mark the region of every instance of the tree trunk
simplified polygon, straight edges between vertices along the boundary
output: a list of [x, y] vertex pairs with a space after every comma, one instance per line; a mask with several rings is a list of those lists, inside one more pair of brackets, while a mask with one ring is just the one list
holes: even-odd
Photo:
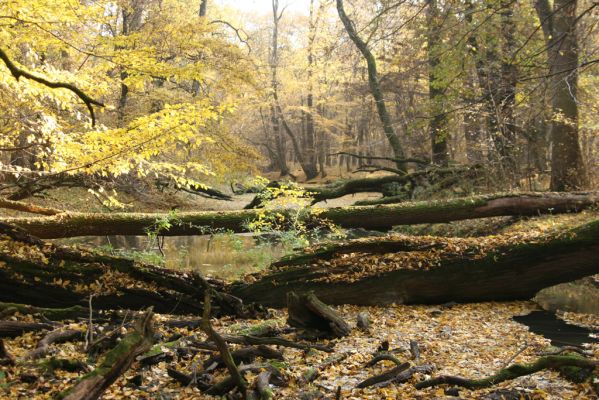
[[396, 133], [391, 120], [391, 116], [387, 109], [378, 76], [376, 60], [374, 56], [368, 47], [367, 43], [359, 36], [354, 25], [347, 15], [344, 9], [343, 0], [336, 0], [337, 8], [339, 16], [350, 38], [362, 54], [367, 63], [368, 69], [368, 78], [371, 93], [376, 103], [377, 110], [386, 136], [393, 151], [395, 158], [398, 159], [396, 166], [399, 171], [407, 172], [407, 163], [400, 161], [406, 157], [404, 151], [398, 136]]
[[578, 123], [577, 88], [578, 82], [578, 45], [576, 27], [577, 20], [576, 11], [577, 1], [565, 0], [555, 0], [552, 11], [548, 0], [536, 0], [535, 7], [543, 28], [548, 50], [548, 67], [551, 78], [551, 105], [552, 109], [551, 134], [552, 147], [551, 158], [551, 189], [557, 191], [577, 190], [586, 187], [588, 183], [587, 171], [583, 162], [579, 140]]
[[439, 8], [437, 0], [427, 0], [427, 36], [428, 46], [427, 46], [429, 70], [429, 90], [430, 112], [429, 133], [431, 140], [431, 159], [434, 164], [443, 166], [447, 166], [449, 162], [447, 120], [447, 116], [444, 109], [445, 93], [446, 89], [443, 82], [444, 78], [442, 72], [440, 75], [440, 59], [439, 59], [441, 40], [441, 28], [438, 23], [439, 21]]
[[397, 238], [403, 246], [407, 246], [409, 251], [381, 255], [370, 255], [367, 247], [364, 253], [357, 253], [327, 261], [316, 261], [307, 265], [275, 267], [259, 275], [254, 283], [237, 285], [232, 288], [231, 293], [247, 302], [256, 302], [269, 307], [285, 307], [287, 293], [293, 291], [298, 294], [312, 292], [327, 304], [385, 305], [394, 303], [405, 304], [427, 304], [451, 302], [505, 301], [530, 299], [542, 288], [599, 273], [599, 219], [570, 231], [550, 237], [510, 237], [504, 236], [484, 238], [457, 239], [437, 238]]
[[[568, 212], [577, 212], [595, 205], [599, 202], [598, 194], [594, 192], [586, 193], [532, 193], [487, 195], [430, 202], [414, 202], [390, 205], [330, 208], [318, 213], [317, 218], [326, 219], [344, 228], [361, 228], [375, 230], [387, 230], [397, 225], [405, 225], [429, 223], [442, 223], [461, 220], [501, 216], [531, 216], [548, 213], [553, 214]], [[99, 213], [69, 213], [51, 217], [23, 218], [5, 218], [0, 221], [21, 227], [33, 235], [43, 238], [60, 238], [82, 236], [128, 235], [147, 235], [147, 231], [155, 231], [158, 221], [168, 221], [172, 226], [167, 230], [159, 230], [157, 234], [167, 236], [200, 235], [215, 231], [229, 230], [235, 232], [247, 232], [247, 221], [257, 219], [259, 215], [263, 215], [264, 210], [243, 210], [241, 211], [201, 212], [180, 213], [174, 218], [166, 214], [122, 213], [103, 214]], [[278, 210], [282, 214], [289, 213], [295, 216], [298, 210]], [[93, 267], [88, 273], [93, 274]]]
[[270, 59], [272, 99], [270, 107], [271, 113], [271, 121], [273, 137], [275, 142], [279, 168], [281, 178], [291, 174], [287, 163], [286, 144], [283, 136], [281, 132], [281, 116], [279, 115], [278, 98], [278, 33], [279, 23], [283, 13], [279, 14], [279, 0], [272, 0], [273, 18], [273, 23], [272, 42]]

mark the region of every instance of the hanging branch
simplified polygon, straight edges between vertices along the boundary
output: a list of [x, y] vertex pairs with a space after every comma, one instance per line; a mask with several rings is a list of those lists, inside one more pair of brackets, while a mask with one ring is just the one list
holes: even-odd
[[90, 97], [79, 88], [72, 84], [61, 82], [53, 82], [41, 77], [37, 76], [17, 67], [9, 58], [7, 54], [0, 48], [0, 57], [7, 67], [13, 76], [17, 81], [22, 77], [35, 81], [48, 87], [54, 89], [59, 88], [63, 88], [71, 91], [84, 102], [88, 109], [92, 120], [92, 126], [95, 126], [95, 115], [93, 105], [101, 107], [105, 107], [104, 104]]

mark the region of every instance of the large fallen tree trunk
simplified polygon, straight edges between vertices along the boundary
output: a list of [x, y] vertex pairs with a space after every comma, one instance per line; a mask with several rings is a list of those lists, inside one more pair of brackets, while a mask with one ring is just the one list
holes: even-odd
[[[219, 288], [216, 282], [208, 282], [198, 274], [180, 272], [140, 263], [130, 259], [96, 254], [72, 248], [48, 243], [31, 236], [17, 228], [0, 224], [0, 306], [21, 312], [41, 313], [51, 317], [61, 315], [71, 317], [81, 316], [81, 311], [89, 308], [90, 300], [94, 311], [103, 310], [126, 309], [138, 310], [153, 306], [157, 312], [175, 314], [201, 314], [205, 287]], [[245, 314], [245, 308], [232, 296], [217, 291], [214, 312], [238, 315]]]
[[[395, 303], [428, 303], [498, 301], [529, 299], [540, 289], [560, 283], [599, 273], [599, 219], [589, 223], [569, 231], [547, 236], [532, 233], [481, 238], [457, 239], [426, 237], [396, 237], [398, 252], [383, 254], [370, 254], [369, 246], [377, 253], [381, 249], [376, 240], [361, 242], [359, 246], [339, 245], [339, 254], [334, 258], [334, 249], [328, 248], [324, 253], [329, 260], [311, 259], [309, 255], [323, 254], [322, 248], [311, 249], [298, 257], [289, 259], [290, 265], [280, 263], [256, 277], [254, 283], [235, 285], [230, 292], [248, 302], [257, 302], [266, 306], [285, 307], [287, 293], [293, 291], [297, 293], [312, 292], [327, 304], [381, 305]], [[383, 248], [389, 248], [393, 238], [385, 238]], [[347, 254], [346, 250], [353, 247], [361, 252]], [[305, 263], [298, 265], [298, 259], [303, 259]]]
[[[487, 195], [430, 202], [416, 202], [377, 206], [345, 207], [324, 209], [314, 214], [310, 214], [306, 218], [326, 219], [344, 228], [362, 228], [374, 230], [387, 230], [396, 225], [404, 225], [428, 223], [441, 223], [459, 220], [501, 216], [523, 216], [577, 212], [599, 203], [599, 194], [595, 192], [588, 193], [531, 193]], [[247, 222], [255, 219], [264, 214], [265, 210], [243, 210], [237, 211], [179, 213], [174, 217], [166, 214], [126, 213], [65, 213], [51, 217], [21, 218], [5, 218], [0, 221], [18, 226], [40, 238], [58, 238], [82, 236], [125, 235], [144, 235], [163, 226], [162, 221], [169, 220], [171, 226], [168, 230], [162, 229], [158, 233], [165, 236], [197, 235], [226, 230], [234, 232], [247, 232]], [[276, 212], [296, 215], [298, 210], [277, 210]]]

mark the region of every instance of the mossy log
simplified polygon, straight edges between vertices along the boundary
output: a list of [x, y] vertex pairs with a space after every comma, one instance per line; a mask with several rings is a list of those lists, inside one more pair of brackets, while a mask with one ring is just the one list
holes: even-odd
[[104, 391], [114, 383], [123, 373], [127, 371], [137, 356], [149, 350], [154, 343], [154, 337], [155, 333], [152, 322], [153, 316], [152, 312], [148, 311], [137, 320], [135, 330], [123, 338], [115, 348], [108, 352], [95, 370], [86, 375], [72, 388], [63, 393], [59, 398], [66, 400], [94, 400], [100, 398]]
[[3, 313], [5, 312], [11, 315], [17, 313], [24, 315], [39, 315], [47, 319], [55, 321], [59, 321], [67, 319], [74, 319], [87, 316], [89, 314], [89, 310], [82, 306], [77, 306], [62, 308], [54, 308], [36, 307], [29, 305], [13, 303], [0, 302], [0, 312]]
[[[368, 254], [368, 248], [361, 248], [367, 253], [357, 253], [324, 261], [314, 260], [306, 265], [294, 265], [275, 267], [254, 276], [254, 283], [236, 283], [230, 292], [248, 302], [257, 302], [268, 307], [285, 307], [287, 292], [306, 293], [312, 291], [319, 299], [328, 304], [382, 305], [396, 303], [411, 304], [438, 304], [452, 301], [459, 302], [499, 301], [530, 299], [542, 288], [599, 273], [599, 219], [576, 228], [552, 235], [535, 234], [531, 232], [526, 235], [463, 239], [400, 236], [397, 241], [406, 248], [411, 240], [415, 250], [379, 255]], [[424, 244], [434, 248], [421, 250]]]
[[3, 199], [5, 198], [0, 198], [0, 208], [10, 209], [12, 210], [29, 213], [38, 214], [49, 216], [53, 216], [59, 214], [63, 212], [62, 210], [51, 208], [38, 206], [33, 204], [26, 203], [18, 201]]
[[[344, 228], [361, 228], [373, 230], [387, 230], [397, 225], [405, 225], [429, 223], [441, 223], [460, 220], [502, 216], [525, 216], [577, 212], [599, 203], [599, 194], [595, 192], [587, 193], [529, 193], [497, 194], [428, 202], [415, 202], [388, 205], [330, 208], [319, 211], [317, 217], [321, 219], [326, 219]], [[60, 238], [82, 236], [127, 235], [145, 235], [150, 231], [156, 230], [160, 221], [169, 221], [172, 226], [168, 229], [162, 229], [158, 234], [166, 236], [179, 236], [204, 234], [221, 231], [248, 232], [248, 221], [254, 220], [265, 212], [262, 210], [241, 210], [237, 211], [202, 212], [183, 212], [176, 215], [143, 213], [65, 213], [50, 217], [18, 218], [5, 218], [0, 221], [21, 227], [33, 235], [42, 238]], [[278, 212], [296, 215], [298, 210], [283, 210]], [[309, 212], [306, 218], [315, 218]]]
[[[196, 273], [184, 273], [137, 262], [130, 259], [97, 254], [42, 241], [17, 228], [0, 224], [0, 303], [0, 309], [9, 312], [39, 313], [51, 319], [74, 318], [89, 314], [89, 299], [91, 295], [93, 311], [120, 309], [138, 310], [153, 306], [157, 312], [176, 314], [201, 314], [204, 291], [207, 286], [215, 287]], [[214, 311], [219, 314], [225, 313], [238, 315], [246, 310], [239, 300], [230, 295], [216, 291]]]
[[478, 389], [487, 388], [505, 381], [528, 375], [547, 369], [558, 371], [562, 373], [566, 378], [579, 380], [580, 373], [574, 378], [571, 368], [578, 370], [587, 370], [586, 376], [590, 377], [591, 371], [599, 366], [599, 362], [586, 359], [578, 355], [553, 355], [541, 357], [531, 364], [515, 364], [501, 370], [495, 374], [485, 378], [477, 379], [470, 379], [454, 376], [440, 376], [416, 384], [416, 388], [421, 389], [446, 384], [463, 387], [471, 390]]

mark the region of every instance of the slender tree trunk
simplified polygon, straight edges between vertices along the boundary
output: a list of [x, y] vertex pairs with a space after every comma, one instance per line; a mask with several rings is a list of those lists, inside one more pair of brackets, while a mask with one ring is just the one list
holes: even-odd
[[199, 11], [199, 15], [200, 17], [204, 17], [207, 15], [208, 1], [209, 0], [201, 0], [200, 5]]
[[347, 15], [344, 9], [343, 0], [337, 0], [336, 3], [339, 16], [350, 38], [362, 54], [367, 63], [368, 69], [368, 78], [371, 93], [376, 103], [377, 110], [382, 124], [385, 135], [393, 151], [395, 159], [397, 159], [396, 166], [399, 171], [407, 172], [407, 164], [401, 160], [405, 159], [405, 154], [400, 140], [393, 127], [390, 114], [387, 109], [378, 76], [376, 60], [365, 41], [359, 36], [353, 23]]
[[439, 53], [439, 47], [441, 43], [439, 20], [439, 8], [437, 0], [427, 0], [427, 26], [429, 77], [429, 93], [430, 109], [431, 113], [429, 125], [429, 133], [431, 141], [432, 162], [438, 165], [447, 166], [449, 162], [448, 142], [447, 119], [444, 108], [445, 87], [442, 82], [443, 77], [439, 73], [440, 64]]
[[500, 81], [500, 85], [496, 96], [499, 121], [499, 131], [495, 140], [502, 163], [507, 174], [510, 179], [515, 180], [515, 176], [517, 169], [518, 158], [516, 140], [516, 124], [514, 115], [516, 88], [518, 73], [517, 68], [512, 61], [512, 56], [516, 46], [515, 33], [515, 22], [513, 18], [515, 2], [511, 0], [501, 0], [501, 29], [502, 41]]
[[307, 104], [308, 112], [306, 116], [305, 157], [307, 179], [312, 179], [316, 177], [318, 173], [315, 143], [314, 104], [314, 53], [314, 44], [316, 37], [316, 18], [314, 10], [314, 0], [310, 0], [310, 18], [309, 27], [308, 50], [308, 87]]
[[[121, 7], [122, 23], [121, 35], [127, 36], [131, 33], [137, 31], [141, 26], [143, 10], [143, 2], [139, 0], [132, 0], [128, 5], [128, 7]], [[126, 123], [126, 109], [129, 93], [129, 88], [125, 82], [128, 75], [127, 71], [121, 67], [120, 76], [120, 92], [117, 107], [117, 127], [123, 127]]]
[[279, 12], [279, 0], [272, 0], [273, 20], [273, 24], [272, 41], [270, 65], [271, 69], [271, 88], [272, 92], [271, 117], [272, 131], [276, 145], [276, 149], [278, 158], [278, 164], [281, 177], [291, 174], [287, 163], [287, 152], [284, 138], [281, 132], [281, 124], [278, 105], [277, 103], [278, 97], [278, 35], [279, 23], [282, 16]]

